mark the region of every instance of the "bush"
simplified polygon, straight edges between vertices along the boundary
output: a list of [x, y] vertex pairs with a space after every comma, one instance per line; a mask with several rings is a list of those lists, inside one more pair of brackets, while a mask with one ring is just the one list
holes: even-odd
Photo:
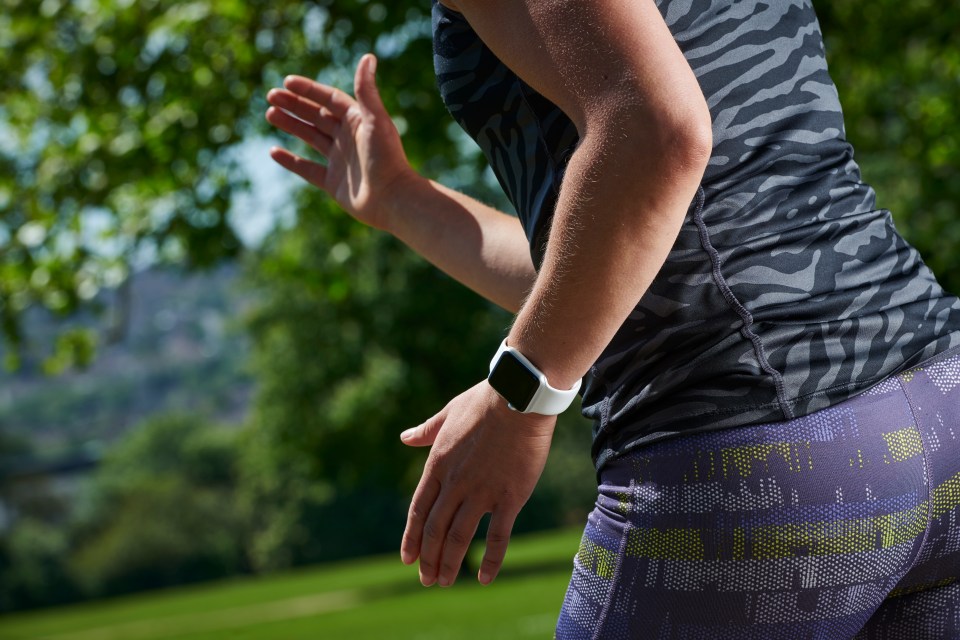
[[0, 612], [68, 602], [80, 596], [78, 588], [68, 571], [65, 561], [67, 555], [69, 538], [63, 529], [33, 518], [24, 518], [0, 540]]
[[104, 595], [217, 578], [242, 572], [248, 567], [244, 557], [245, 528], [236, 506], [237, 432], [205, 425], [192, 416], [166, 416], [146, 421], [111, 451], [96, 477], [94, 506], [78, 530], [79, 543], [71, 561], [71, 570], [87, 595]]

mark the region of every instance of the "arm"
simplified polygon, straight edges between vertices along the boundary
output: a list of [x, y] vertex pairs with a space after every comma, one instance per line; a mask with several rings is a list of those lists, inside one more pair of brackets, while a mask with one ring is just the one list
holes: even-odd
[[408, 182], [398, 189], [396, 197], [391, 199], [387, 206], [392, 213], [388, 229], [411, 248], [450, 276], [507, 310], [516, 313], [533, 285], [536, 275], [529, 252], [528, 242], [517, 218], [498, 211], [470, 197], [420, 176], [412, 176]]
[[[508, 336], [508, 343], [520, 350], [544, 372], [555, 387], [569, 387], [587, 371], [642, 296], [667, 257], [706, 166], [712, 146], [709, 112], [695, 77], [652, 0], [457, 0], [457, 7], [490, 49], [525, 81], [559, 107], [576, 123], [581, 141], [565, 172], [542, 269]], [[480, 581], [489, 583], [500, 568], [513, 522], [540, 475], [556, 419], [509, 411], [488, 385], [481, 383], [452, 401], [441, 413], [402, 436], [408, 444], [433, 446], [411, 506], [401, 554], [408, 563], [419, 557], [423, 584], [451, 584], [481, 513], [492, 512]]]
[[458, 7], [487, 45], [525, 80], [560, 107], [576, 124], [582, 140], [567, 169], [554, 217], [543, 268], [507, 339], [538, 365], [555, 386], [567, 388], [585, 374], [644, 293], [665, 260], [699, 184], [712, 148], [710, 115], [698, 83], [652, 0], [619, 1], [605, 0], [458, 0]]
[[390, 232], [426, 259], [473, 290], [510, 311], [517, 312], [536, 276], [528, 251], [527, 242], [518, 220], [464, 195], [419, 176], [408, 164], [397, 132], [380, 99], [375, 82], [375, 57], [367, 54], [358, 65], [355, 81], [356, 100], [336, 89], [299, 76], [287, 77], [284, 89], [275, 89], [268, 93], [269, 108], [265, 117], [271, 124], [304, 140], [327, 159], [326, 165], [304, 159], [278, 147], [270, 150], [274, 161], [330, 194], [345, 210], [361, 222]]

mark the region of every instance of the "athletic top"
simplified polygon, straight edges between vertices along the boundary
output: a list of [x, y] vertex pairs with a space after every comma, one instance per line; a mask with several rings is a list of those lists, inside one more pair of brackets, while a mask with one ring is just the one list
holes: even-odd
[[[713, 152], [699, 189], [666, 262], [649, 289], [588, 374], [583, 391], [584, 415], [595, 420], [593, 456], [597, 465], [632, 447], [680, 433], [791, 419], [831, 405], [861, 392], [892, 374], [960, 345], [960, 301], [944, 292], [915, 250], [896, 232], [889, 212], [875, 207], [875, 193], [862, 179], [845, 132], [837, 91], [828, 73], [819, 26], [810, 0], [660, 0], [657, 6], [701, 85], [713, 119]], [[449, 112], [482, 149], [517, 212], [529, 240], [534, 263], [539, 267], [565, 166], [579, 139], [575, 127], [562, 111], [523, 82], [484, 45], [462, 15], [433, 2], [434, 65], [440, 91]]]

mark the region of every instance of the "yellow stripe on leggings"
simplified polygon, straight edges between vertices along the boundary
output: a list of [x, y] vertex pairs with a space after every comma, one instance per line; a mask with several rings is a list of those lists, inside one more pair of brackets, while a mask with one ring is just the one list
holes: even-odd
[[[956, 474], [932, 491], [932, 512], [928, 501], [923, 501], [911, 508], [897, 512], [873, 517], [803, 523], [795, 523], [739, 528], [730, 534], [711, 529], [689, 528], [633, 528], [629, 530], [626, 551], [629, 556], [671, 560], [705, 560], [705, 541], [720, 541], [730, 552], [718, 554], [732, 559], [771, 559], [804, 556], [824, 556], [863, 552], [896, 546], [914, 540], [925, 531], [928, 515], [938, 518], [956, 509], [960, 504], [960, 474]], [[612, 563], [605, 554], [597, 566], [605, 566]], [[581, 546], [585, 558], [599, 557], [594, 550], [587, 554]]]

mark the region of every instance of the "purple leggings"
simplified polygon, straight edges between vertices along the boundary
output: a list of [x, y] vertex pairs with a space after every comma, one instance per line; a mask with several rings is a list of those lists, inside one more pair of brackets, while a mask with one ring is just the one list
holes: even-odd
[[731, 640], [874, 639], [944, 640], [960, 638], [960, 427], [960, 353], [944, 354], [835, 406], [789, 421], [693, 434], [641, 447], [610, 462], [601, 470], [599, 496], [587, 523], [557, 627], [557, 639]]

